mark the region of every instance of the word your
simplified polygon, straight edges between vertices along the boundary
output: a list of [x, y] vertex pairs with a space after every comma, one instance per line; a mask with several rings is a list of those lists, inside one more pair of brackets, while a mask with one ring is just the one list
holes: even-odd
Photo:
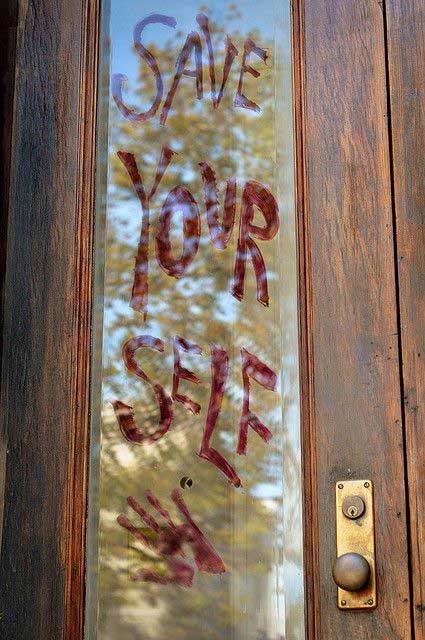
[[[267, 272], [263, 257], [255, 240], [270, 241], [276, 236], [279, 228], [279, 210], [276, 200], [267, 187], [254, 180], [247, 180], [242, 191], [239, 232], [231, 293], [238, 301], [243, 299], [247, 255], [250, 255], [256, 279], [258, 301], [266, 307], [269, 303]], [[181, 279], [198, 252], [201, 230], [201, 220], [198, 204], [189, 190], [181, 186], [176, 186], [167, 195], [160, 214], [155, 238], [156, 256], [159, 265], [168, 276]], [[142, 207], [142, 224], [135, 264], [134, 278], [130, 306], [135, 310], [142, 313], [146, 321], [148, 302], [149, 244], [150, 222], [150, 203], [175, 153], [168, 147], [163, 147], [152, 188], [147, 194], [133, 153], [121, 151], [117, 154], [126, 169]], [[228, 246], [235, 222], [236, 206], [236, 178], [232, 177], [228, 180], [224, 202], [223, 218], [220, 223], [216, 176], [213, 169], [205, 162], [200, 162], [199, 166], [204, 188], [204, 196], [207, 219], [211, 241], [216, 249], [223, 250]], [[171, 219], [180, 211], [183, 216], [183, 244], [181, 256], [173, 256], [170, 235]], [[254, 205], [262, 214], [266, 225], [260, 227], [254, 224]]]
[[[122, 434], [127, 441], [140, 444], [153, 444], [163, 437], [169, 430], [174, 418], [173, 403], [177, 401], [193, 414], [199, 414], [201, 406], [188, 397], [179, 393], [179, 381], [184, 380], [197, 384], [201, 382], [195, 374], [181, 365], [180, 355], [181, 351], [191, 354], [201, 354], [202, 350], [198, 345], [178, 336], [173, 338], [174, 365], [172, 391], [171, 395], [158, 383], [153, 381], [141, 368], [136, 361], [135, 354], [139, 349], [150, 348], [160, 352], [164, 352], [164, 344], [162, 340], [148, 335], [141, 335], [130, 339], [123, 345], [122, 354], [126, 369], [152, 387], [161, 413], [157, 430], [151, 436], [143, 432], [136, 423], [133, 408], [118, 400], [111, 402]], [[227, 351], [218, 345], [211, 345], [211, 393], [202, 440], [198, 455], [211, 463], [224, 473], [231, 483], [236, 487], [241, 487], [241, 481], [233, 467], [217, 450], [211, 447], [210, 443], [220, 412], [229, 370], [229, 359]], [[250, 426], [266, 443], [272, 439], [272, 433], [250, 409], [250, 378], [265, 389], [276, 392], [277, 375], [254, 355], [242, 347], [241, 352], [242, 365], [243, 399], [237, 448], [238, 455], [246, 455], [248, 431]]]
[[149, 514], [132, 496], [127, 499], [127, 503], [147, 526], [151, 535], [147, 536], [124, 515], [120, 514], [117, 519], [118, 523], [147, 548], [159, 555], [164, 561], [167, 567], [167, 573], [163, 575], [151, 570], [142, 569], [131, 578], [135, 581], [142, 581], [163, 584], [177, 584], [183, 587], [191, 587], [193, 583], [194, 570], [190, 564], [183, 559], [185, 557], [183, 545], [187, 544], [192, 548], [196, 565], [199, 570], [212, 574], [221, 574], [226, 571], [224, 563], [211, 544], [193, 520], [185, 503], [179, 491], [175, 488], [171, 494], [171, 498], [185, 520], [185, 524], [177, 526], [152, 492], [146, 492], [146, 499], [168, 524], [166, 528], [160, 526], [154, 517]]
[[[133, 121], [147, 121], [155, 115], [163, 99], [164, 84], [157, 60], [151, 51], [144, 47], [141, 41], [141, 36], [145, 27], [150, 24], [160, 24], [173, 28], [177, 25], [176, 19], [172, 17], [154, 13], [140, 21], [135, 26], [133, 36], [134, 46], [138, 54], [147, 64], [155, 77], [156, 89], [156, 95], [151, 106], [147, 111], [138, 113], [124, 104], [122, 93], [123, 84], [128, 78], [122, 74], [114, 74], [112, 80], [112, 94], [118, 108], [124, 117]], [[195, 79], [197, 100], [201, 100], [203, 96], [202, 42], [198, 32], [191, 32], [188, 36], [176, 61], [176, 71], [171, 86], [165, 99], [160, 117], [160, 124], [165, 124], [182, 76], [188, 76]], [[210, 83], [213, 107], [217, 109], [220, 104], [233, 63], [238, 51], [228, 35], [226, 41], [226, 48], [221, 87], [217, 95], [216, 86], [216, 71], [214, 54], [207, 15], [199, 14], [196, 19], [204, 36], [208, 51]], [[243, 81], [246, 73], [258, 78], [261, 74], [247, 63], [251, 54], [255, 54], [265, 63], [267, 59], [267, 51], [256, 45], [252, 39], [248, 38], [245, 42], [238, 86], [234, 102], [234, 106], [259, 112], [261, 108], [243, 94]], [[190, 70], [185, 67], [194, 52], [195, 70]]]

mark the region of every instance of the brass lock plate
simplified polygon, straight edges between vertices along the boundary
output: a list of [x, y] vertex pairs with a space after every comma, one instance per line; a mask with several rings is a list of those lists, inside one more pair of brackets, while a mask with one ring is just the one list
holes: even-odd
[[361, 555], [368, 561], [371, 571], [368, 587], [360, 591], [346, 591], [338, 587], [338, 605], [341, 610], [364, 609], [373, 609], [377, 606], [376, 583], [375, 546], [374, 501], [373, 483], [369, 480], [342, 480], [336, 483], [336, 527], [337, 557], [350, 553], [356, 553]]

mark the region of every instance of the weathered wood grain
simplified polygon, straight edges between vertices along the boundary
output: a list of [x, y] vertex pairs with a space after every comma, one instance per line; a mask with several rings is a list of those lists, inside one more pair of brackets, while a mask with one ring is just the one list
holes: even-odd
[[[13, 117], [13, 99], [15, 68], [15, 53], [18, 0], [6, 0], [0, 7], [0, 153], [1, 157], [0, 162], [0, 353], [2, 352], [3, 330], [3, 289], [6, 265], [7, 232], [11, 141]], [[4, 487], [5, 479], [5, 465], [7, 445], [5, 435], [1, 430], [0, 435], [0, 546], [2, 537]]]
[[425, 4], [419, 0], [387, 0], [386, 5], [388, 44], [388, 64], [391, 106], [391, 123], [398, 272], [406, 438], [406, 459], [408, 475], [408, 494], [410, 511], [411, 555], [413, 594], [413, 611], [416, 639], [425, 638], [425, 398], [425, 72]]
[[[316, 443], [314, 466], [317, 473], [317, 508], [318, 530], [317, 535], [320, 588], [317, 605], [315, 639], [358, 638], [365, 640], [411, 640], [411, 633], [402, 418], [401, 413], [395, 267], [394, 260], [384, 27], [381, 3], [361, 0], [304, 0], [305, 78], [305, 160], [307, 169], [306, 198], [311, 266], [310, 319], [313, 399], [310, 418]], [[331, 568], [335, 555], [334, 484], [339, 478], [372, 478], [376, 488], [376, 536], [379, 606], [374, 612], [339, 612], [336, 602], [336, 588], [332, 581]]]
[[[384, 26], [381, 5], [363, 0], [294, 0], [294, 68], [297, 138], [300, 281], [300, 311], [305, 464], [308, 627], [310, 640], [341, 638], [404, 640], [411, 638], [400, 377], [388, 135]], [[15, 120], [6, 283], [2, 404], [2, 428], [8, 434], [5, 527], [0, 567], [0, 630], [7, 640], [82, 640], [83, 621], [85, 507], [86, 503], [93, 183], [94, 163], [94, 120], [98, 3], [81, 0], [46, 0], [42, 3], [20, 3]], [[423, 180], [422, 80], [420, 71], [424, 14], [413, 0], [389, 0], [387, 8], [395, 187], [408, 459], [417, 639], [423, 636], [423, 521], [422, 397], [424, 389], [422, 313], [424, 306], [422, 277], [424, 273]], [[341, 477], [364, 477], [375, 480], [377, 498], [378, 610], [366, 614], [338, 612], [331, 570], [334, 553], [334, 482]]]
[[8, 439], [3, 541], [0, 565], [0, 636], [10, 640], [82, 640], [84, 561], [84, 544], [88, 402], [88, 364], [89, 360], [93, 161], [95, 66], [97, 3], [84, 0], [49, 0], [30, 2], [22, 0], [19, 7], [16, 66], [15, 109], [12, 148], [7, 265], [5, 287], [2, 410], [1, 420]]

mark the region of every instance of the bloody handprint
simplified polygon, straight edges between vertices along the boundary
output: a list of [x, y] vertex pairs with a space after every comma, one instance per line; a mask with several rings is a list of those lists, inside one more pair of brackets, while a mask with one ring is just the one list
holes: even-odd
[[137, 540], [166, 563], [167, 570], [165, 574], [143, 568], [132, 576], [132, 580], [138, 582], [152, 582], [160, 584], [176, 584], [183, 587], [191, 587], [193, 583], [194, 569], [186, 559], [183, 546], [187, 544], [191, 547], [197, 568], [201, 571], [213, 574], [220, 574], [226, 571], [224, 563], [214, 548], [191, 517], [189, 510], [178, 489], [174, 489], [171, 494], [171, 498], [185, 521], [183, 525], [176, 525], [167, 511], [151, 491], [146, 492], [146, 499], [165, 522], [165, 526], [161, 527], [156, 519], [151, 515], [131, 496], [127, 498], [127, 503], [147, 527], [146, 533], [135, 525], [124, 515], [120, 514], [117, 519], [118, 524], [125, 529]]

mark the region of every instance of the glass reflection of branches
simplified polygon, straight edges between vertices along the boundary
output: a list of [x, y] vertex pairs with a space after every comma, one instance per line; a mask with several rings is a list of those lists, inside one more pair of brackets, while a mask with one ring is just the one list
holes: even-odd
[[[283, 595], [282, 567], [284, 551], [283, 486], [294, 491], [294, 505], [300, 502], [298, 487], [299, 458], [284, 424], [297, 419], [296, 354], [285, 348], [294, 323], [296, 292], [293, 274], [295, 254], [286, 254], [282, 234], [294, 229], [285, 225], [273, 241], [258, 242], [267, 268], [270, 307], [259, 304], [251, 259], [247, 258], [243, 301], [236, 300], [230, 293], [236, 254], [242, 191], [247, 180], [255, 180], [268, 187], [277, 199], [281, 217], [292, 218], [293, 197], [287, 169], [292, 162], [292, 147], [278, 142], [278, 133], [291, 131], [290, 97], [286, 106], [276, 101], [283, 72], [282, 57], [271, 30], [252, 29], [243, 33], [233, 26], [244, 22], [233, 5], [216, 21], [211, 13], [209, 21], [219, 84], [224, 61], [226, 36], [230, 36], [240, 55], [247, 36], [268, 50], [267, 66], [254, 58], [249, 63], [261, 73], [260, 80], [246, 73], [243, 91], [261, 105], [260, 115], [234, 107], [234, 95], [239, 79], [241, 55], [234, 61], [220, 106], [214, 110], [210, 96], [208, 61], [204, 45], [203, 101], [196, 100], [195, 78], [182, 77], [165, 126], [160, 126], [158, 115], [145, 122], [129, 122], [111, 105], [109, 129], [109, 175], [104, 296], [103, 397], [100, 501], [99, 640], [166, 640], [210, 640], [214, 639], [283, 640], [285, 609], [293, 605]], [[147, 491], [152, 491], [178, 522], [179, 514], [169, 496], [183, 478], [191, 478], [181, 492], [197, 524], [222, 558], [227, 571], [220, 576], [196, 571], [192, 588], [130, 580], [132, 575], [145, 570], [164, 576], [167, 569], [164, 558], [116, 523], [119, 513], [139, 527], [143, 537], [149, 534], [126, 503], [127, 495], [143, 503]], [[168, 432], [154, 444], [138, 445], [123, 440], [111, 403], [118, 399], [134, 408], [135, 420], [148, 435], [157, 429], [159, 410], [152, 389], [126, 370], [121, 355], [122, 344], [139, 335], [149, 335], [164, 341], [164, 353], [147, 349], [134, 354], [138, 365], [171, 394], [173, 370], [173, 336], [180, 336], [202, 347], [202, 353], [181, 353], [184, 366], [195, 373], [202, 383], [180, 382], [180, 391], [202, 407], [199, 415], [189, 412], [183, 404], [174, 402], [174, 419]], [[191, 191], [201, 215], [201, 233], [198, 253], [181, 279], [172, 278], [161, 269], [155, 256], [155, 232], [167, 194], [178, 185]], [[149, 291], [147, 319], [129, 307], [142, 212], [128, 173], [117, 151], [133, 153], [147, 189], [152, 185], [162, 147], [171, 147], [175, 153], [150, 204]], [[235, 489], [215, 466], [198, 456], [211, 390], [211, 344], [219, 345], [228, 352], [230, 368], [213, 444], [239, 473], [243, 488]], [[235, 454], [243, 399], [241, 349], [246, 348], [280, 375], [277, 394], [251, 384], [251, 407], [274, 436], [267, 444], [250, 428], [246, 456]], [[219, 251], [211, 241], [208, 229], [201, 164], [206, 162], [216, 172], [221, 216], [228, 179], [236, 178], [236, 222], [227, 247]], [[177, 57], [186, 36], [181, 19], [175, 32], [146, 46], [159, 59], [165, 87], [171, 86]], [[155, 77], [143, 62], [126, 93], [127, 102], [139, 109], [150, 104], [155, 92]], [[170, 228], [172, 252], [178, 256], [182, 250], [182, 222], [175, 215]], [[298, 609], [293, 610], [293, 639], [301, 627]], [[256, 208], [255, 224], [265, 226], [261, 214]], [[292, 561], [298, 568], [302, 560], [297, 554]], [[192, 561], [189, 546], [184, 551]]]

